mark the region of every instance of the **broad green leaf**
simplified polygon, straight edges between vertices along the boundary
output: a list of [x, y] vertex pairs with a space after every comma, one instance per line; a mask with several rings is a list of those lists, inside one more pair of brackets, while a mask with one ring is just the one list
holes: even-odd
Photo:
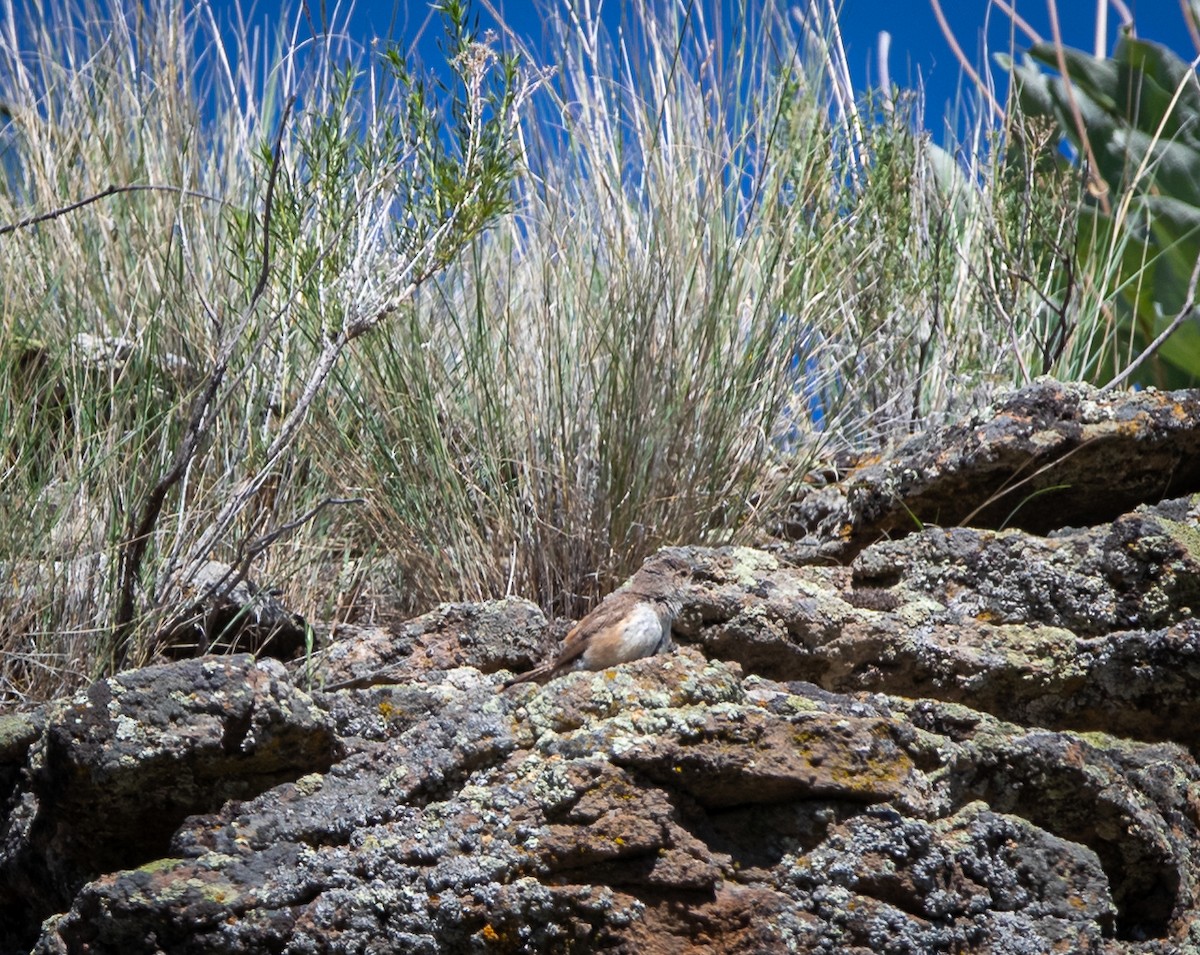
[[[1103, 109], [1114, 114], [1123, 114], [1123, 106], [1118, 98], [1121, 85], [1119, 64], [1111, 59], [1099, 59], [1077, 50], [1066, 48], [1062, 53], [1068, 74], [1078, 90], [1082, 90]], [[1052, 44], [1043, 43], [1032, 46], [1029, 52], [1032, 57], [1055, 70], [1059, 70], [1059, 59]], [[1061, 86], [1061, 78], [1056, 83]]]
[[[1184, 305], [1200, 248], [1200, 86], [1193, 66], [1160, 44], [1125, 36], [1111, 59], [1098, 59], [1078, 50], [1063, 50], [1061, 60], [1070, 84], [1070, 96], [1063, 77], [1042, 72], [1036, 62], [1058, 72], [1061, 58], [1051, 44], [1035, 45], [1018, 66], [1010, 60], [1000, 61], [1013, 72], [1019, 104], [1028, 116], [1049, 116], [1082, 156], [1085, 141], [1109, 190], [1108, 205], [1114, 216], [1093, 207], [1081, 210], [1077, 247], [1081, 262], [1102, 262], [1100, 279], [1110, 291], [1118, 322], [1112, 340], [1113, 355], [1135, 356], [1147, 347], [1171, 322]], [[1138, 373], [1137, 380], [1166, 387], [1192, 384], [1200, 378], [1200, 320], [1190, 318], [1166, 340]]]

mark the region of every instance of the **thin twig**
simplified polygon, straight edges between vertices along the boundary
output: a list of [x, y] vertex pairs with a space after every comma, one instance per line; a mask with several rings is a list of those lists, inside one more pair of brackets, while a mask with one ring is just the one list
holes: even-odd
[[1171, 322], [1127, 367], [1104, 386], [1102, 390], [1112, 389], [1122, 384], [1161, 347], [1164, 342], [1189, 318], [1197, 317], [1195, 302], [1198, 280], [1200, 280], [1200, 256], [1198, 256], [1190, 278], [1187, 297], [1181, 309]]
[[176, 186], [157, 184], [129, 184], [127, 185], [111, 185], [100, 192], [86, 197], [64, 206], [0, 227], [0, 236], [34, 225], [57, 218], [105, 198], [123, 193], [150, 191], [168, 192], [187, 197], [203, 199], [225, 205], [231, 205], [225, 200], [205, 193]]
[[[160, 633], [168, 633], [178, 630], [187, 622], [202, 616], [206, 604], [226, 598], [243, 582], [247, 581], [250, 568], [255, 558], [280, 538], [310, 521], [328, 506], [365, 503], [363, 498], [325, 498], [300, 516], [263, 535], [242, 549], [235, 560], [220, 577], [208, 584], [202, 591], [191, 598], [185, 608], [175, 613]], [[253, 587], [257, 593], [261, 588]]]
[[1005, 0], [994, 0], [996, 6], [1012, 23], [1016, 28], [1020, 30], [1034, 43], [1041, 43], [1045, 40], [1030, 24], [1018, 15], [1014, 7], [1010, 6]]
[[270, 230], [274, 193], [281, 157], [283, 133], [295, 103], [297, 94], [293, 93], [286, 104], [278, 129], [264, 204], [262, 265], [259, 278], [250, 299], [251, 306], [259, 299], [265, 289], [269, 274], [270, 260]]
[[938, 0], [929, 0], [944, 37], [963, 70], [989, 105], [999, 122], [1003, 122], [1005, 118], [1005, 113], [990, 90], [982, 80], [964, 53], [947, 21]]
[[1055, 1], [1051, 0], [1047, 6], [1050, 22], [1057, 67], [1060, 73], [1062, 86], [1076, 131], [1087, 160], [1087, 174], [1093, 193], [1105, 215], [1111, 214], [1111, 206], [1108, 199], [1109, 185], [1100, 174], [1099, 167], [1075, 93], [1075, 85], [1071, 78], [1066, 61], [1066, 47], [1063, 41]]
[[1200, 26], [1197, 25], [1196, 14], [1188, 0], [1179, 0], [1180, 6], [1184, 21], [1195, 50], [1200, 54]]

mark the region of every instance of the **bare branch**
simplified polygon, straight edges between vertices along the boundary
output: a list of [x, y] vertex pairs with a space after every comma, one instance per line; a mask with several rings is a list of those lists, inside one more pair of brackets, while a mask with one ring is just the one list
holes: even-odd
[[959, 44], [943, 12], [939, 0], [929, 0], [944, 37], [963, 70], [984, 98], [995, 115], [998, 121], [1003, 122], [1005, 116], [1004, 111], [972, 65]]
[[264, 292], [269, 275], [270, 265], [270, 231], [274, 194], [281, 157], [283, 133], [296, 100], [296, 96], [294, 92], [287, 102], [278, 128], [264, 205], [262, 265], [259, 278], [250, 299], [250, 308], [254, 305]]
[[[232, 330], [221, 347], [204, 387], [194, 400], [188, 422], [170, 468], [156, 482], [143, 504], [139, 514], [131, 511], [128, 533], [120, 548], [118, 598], [113, 628], [120, 640], [125, 641], [133, 627], [137, 597], [137, 585], [146, 551], [169, 492], [182, 478], [196, 453], [205, 430], [205, 425], [215, 403], [242, 332], [264, 287], [269, 249], [269, 228], [264, 227], [264, 269], [253, 295], [244, 310], [237, 329]], [[281, 153], [282, 134], [294, 101], [294, 97], [289, 102], [281, 119], [270, 176], [263, 224], [269, 224], [273, 187]]]
[[129, 184], [127, 185], [111, 185], [100, 192], [61, 207], [0, 227], [0, 236], [44, 222], [55, 219], [100, 200], [117, 194], [150, 191], [168, 192], [191, 198], [198, 198], [228, 206], [228, 201], [205, 193], [176, 186], [157, 184]]

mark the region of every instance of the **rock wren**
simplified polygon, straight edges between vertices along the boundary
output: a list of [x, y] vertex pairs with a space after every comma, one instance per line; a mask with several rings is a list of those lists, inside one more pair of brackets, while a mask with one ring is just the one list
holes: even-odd
[[680, 587], [690, 568], [686, 561], [673, 554], [650, 559], [630, 580], [627, 586], [609, 595], [568, 633], [557, 655], [551, 660], [506, 682], [504, 688], [523, 682], [543, 683], [566, 672], [581, 670], [595, 671], [656, 654], [670, 646], [671, 627], [682, 606]]

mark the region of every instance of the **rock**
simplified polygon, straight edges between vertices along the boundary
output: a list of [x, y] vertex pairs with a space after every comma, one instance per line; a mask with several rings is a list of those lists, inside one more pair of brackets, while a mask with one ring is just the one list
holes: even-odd
[[264, 590], [229, 564], [210, 560], [203, 562], [186, 576], [178, 575], [170, 583], [170, 588], [180, 596], [183, 605], [155, 637], [155, 651], [169, 659], [178, 659], [218, 652], [250, 652], [290, 661], [304, 650], [309, 635], [305, 619], [285, 607], [271, 591]]
[[812, 492], [804, 540], [772, 541], [763, 548], [676, 548], [691, 567], [673, 653], [500, 692], [505, 675], [543, 658], [564, 629], [524, 601], [448, 605], [395, 629], [341, 627], [323, 634], [323, 649], [288, 668], [235, 655], [125, 673], [79, 700], [0, 725], [0, 781], [7, 796], [0, 863], [1, 944], [42, 953], [233, 952], [959, 952], [1148, 954], [1200, 952], [1200, 625], [1200, 482], [1195, 393], [1118, 395], [1043, 382], [1002, 402], [995, 415], [919, 438], [893, 457]]
[[1189, 498], [1143, 507], [1100, 527], [1062, 531], [1047, 539], [1021, 531], [928, 528], [896, 541], [883, 541], [864, 549], [849, 567], [793, 567], [761, 551], [730, 549], [697, 553], [691, 613], [676, 627], [715, 657], [738, 661], [745, 669], [780, 680], [804, 679], [835, 691], [877, 690], [968, 704], [1014, 722], [1053, 728], [1105, 731], [1147, 741], [1173, 740], [1195, 748], [1200, 742], [1200, 631], [1191, 608], [1200, 604], [1200, 499]]
[[490, 673], [502, 668], [523, 670], [545, 655], [565, 629], [549, 625], [538, 606], [526, 600], [510, 599], [473, 604], [446, 604], [395, 629], [340, 625], [335, 633], [322, 636], [327, 648], [294, 666], [309, 682], [327, 688], [394, 683], [415, 672], [449, 669], [469, 665]]
[[796, 543], [787, 548], [794, 556], [850, 558], [865, 546], [884, 537], [901, 537], [931, 523], [989, 528], [1017, 527], [1040, 535], [1068, 525], [1092, 525], [1111, 520], [1141, 504], [1150, 504], [1200, 488], [1200, 391], [1104, 391], [1085, 385], [1044, 379], [1012, 393], [961, 423], [930, 431], [908, 442], [890, 459], [864, 466], [847, 475], [837, 487], [815, 487], [795, 501], [780, 524], [780, 536]]
[[83, 697], [49, 708], [22, 737], [26, 759], [21, 781], [10, 792], [0, 855], [0, 925], [27, 932], [49, 913], [66, 907], [81, 885], [103, 873], [154, 861], [166, 854], [173, 833], [190, 814], [215, 811], [228, 799], [248, 798], [303, 774], [328, 770], [335, 756], [330, 717], [290, 683], [280, 663], [235, 656], [145, 668], [94, 684]]
[[[1178, 745], [1099, 740], [1067, 732], [1029, 731], [962, 707], [874, 695], [855, 698], [752, 677], [688, 649], [605, 672], [572, 674], [545, 687], [496, 694], [495, 681], [470, 670], [452, 671], [434, 687], [415, 682], [366, 691], [359, 704], [377, 713], [376, 733], [343, 739], [347, 756], [323, 775], [308, 776], [182, 823], [166, 856], [149, 866], [104, 875], [83, 887], [68, 912], [48, 922], [37, 951], [228, 952], [260, 950], [517, 951], [1033, 951], [1029, 940], [1071, 951], [1133, 951], [1136, 938], [1176, 945], [1188, 938], [1196, 891], [1196, 813], [1186, 807], [1200, 785], [1200, 769]], [[407, 715], [393, 720], [387, 699]]]

